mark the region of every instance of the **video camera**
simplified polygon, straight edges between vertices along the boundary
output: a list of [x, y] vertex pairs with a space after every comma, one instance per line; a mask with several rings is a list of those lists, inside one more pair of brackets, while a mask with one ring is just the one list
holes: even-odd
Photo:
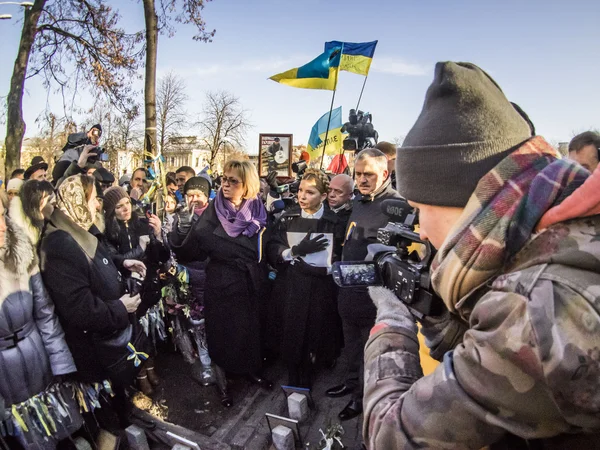
[[308, 167], [308, 162], [304, 160], [300, 160], [292, 164], [292, 170], [296, 175], [296, 180], [291, 183], [280, 185], [276, 191], [281, 194], [285, 192], [289, 192], [292, 194], [297, 194], [298, 192], [299, 186], [305, 171]]
[[378, 133], [375, 129], [372, 123], [372, 115], [359, 110], [358, 113], [355, 109], [351, 109], [349, 113], [349, 120], [345, 123], [341, 129], [342, 133], [347, 132], [348, 136], [343, 140], [343, 149], [349, 151], [359, 151], [365, 148], [372, 148], [377, 144], [378, 138]]
[[[435, 316], [442, 313], [444, 306], [442, 301], [432, 290], [429, 268], [435, 254], [435, 250], [428, 241], [422, 241], [413, 228], [418, 224], [418, 217], [404, 200], [394, 199], [389, 199], [382, 202], [382, 210], [391, 220], [384, 228], [380, 228], [377, 235], [378, 241], [385, 246], [381, 251], [375, 254], [373, 261], [335, 262], [332, 268], [333, 279], [338, 286], [342, 287], [369, 286], [384, 286], [394, 292], [397, 297], [411, 309], [412, 313], [419, 318], [426, 316]], [[408, 250], [416, 243], [423, 247], [425, 253], [421, 256], [416, 249]]]

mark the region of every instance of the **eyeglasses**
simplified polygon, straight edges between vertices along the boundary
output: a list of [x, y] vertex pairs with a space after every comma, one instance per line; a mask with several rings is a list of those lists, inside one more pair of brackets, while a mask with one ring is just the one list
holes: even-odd
[[237, 186], [241, 181], [234, 178], [230, 178], [223, 176], [221, 180], [222, 182], [222, 184], [227, 184], [226, 183], [232, 186]]

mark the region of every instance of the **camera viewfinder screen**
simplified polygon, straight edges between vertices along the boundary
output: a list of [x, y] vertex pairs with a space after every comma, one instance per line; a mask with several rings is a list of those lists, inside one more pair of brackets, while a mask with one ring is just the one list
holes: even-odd
[[377, 284], [377, 277], [374, 264], [365, 264], [340, 265], [340, 271], [341, 279], [343, 285], [363, 285], [367, 286]]

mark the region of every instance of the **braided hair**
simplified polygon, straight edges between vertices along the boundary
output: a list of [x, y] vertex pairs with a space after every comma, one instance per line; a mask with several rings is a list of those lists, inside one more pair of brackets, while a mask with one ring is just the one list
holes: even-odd
[[327, 175], [322, 171], [312, 168], [308, 168], [304, 173], [302, 180], [305, 181], [314, 181], [316, 187], [318, 191], [322, 194], [327, 194], [329, 191], [329, 179]]

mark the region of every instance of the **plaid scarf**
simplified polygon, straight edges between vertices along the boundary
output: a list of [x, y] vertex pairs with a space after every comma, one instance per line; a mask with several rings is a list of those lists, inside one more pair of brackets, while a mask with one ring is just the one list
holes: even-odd
[[459, 221], [454, 227], [438, 252], [432, 266], [432, 285], [451, 311], [456, 312], [472, 292], [499, 273], [509, 259], [519, 251], [531, 236], [538, 221], [570, 184], [579, 184], [589, 176], [588, 172], [576, 163], [564, 159], [541, 137], [537, 136], [529, 140], [508, 156], [482, 178], [471, 196]]

